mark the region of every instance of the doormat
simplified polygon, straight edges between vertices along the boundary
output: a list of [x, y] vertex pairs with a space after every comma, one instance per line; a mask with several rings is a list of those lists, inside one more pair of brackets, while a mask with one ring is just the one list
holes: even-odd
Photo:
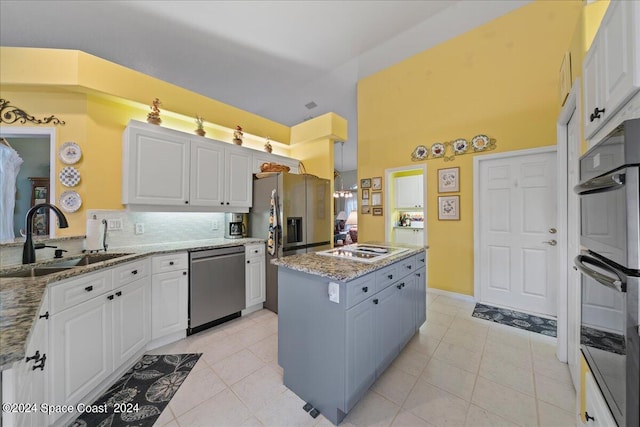
[[202, 353], [193, 354], [145, 355], [112, 386], [109, 390], [90, 405], [86, 405], [95, 412], [85, 412], [68, 426], [73, 427], [117, 427], [124, 426], [151, 427], [177, 391], [199, 359]]
[[500, 308], [478, 303], [476, 303], [472, 316], [521, 329], [542, 334], [547, 336], [556, 337], [557, 324], [556, 320], [544, 318], [508, 309]]

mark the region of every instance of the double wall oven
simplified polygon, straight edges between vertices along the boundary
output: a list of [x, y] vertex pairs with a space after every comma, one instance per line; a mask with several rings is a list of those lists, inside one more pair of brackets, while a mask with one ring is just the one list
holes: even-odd
[[580, 183], [574, 190], [580, 195], [581, 229], [580, 242], [584, 249], [575, 259], [575, 264], [582, 274], [581, 331], [581, 348], [590, 369], [618, 425], [637, 427], [640, 423], [639, 401], [640, 397], [640, 331], [639, 320], [640, 241], [640, 119], [626, 121], [605, 138], [585, 153], [580, 159]]

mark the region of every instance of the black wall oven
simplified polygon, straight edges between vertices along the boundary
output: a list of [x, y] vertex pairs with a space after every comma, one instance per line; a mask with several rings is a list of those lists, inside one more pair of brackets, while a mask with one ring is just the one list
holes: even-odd
[[640, 119], [626, 121], [600, 142], [587, 151], [580, 159], [580, 183], [574, 190], [580, 195], [581, 231], [581, 244], [585, 249], [575, 260], [575, 264], [582, 274], [581, 349], [613, 415], [619, 426], [630, 426], [637, 427], [640, 423], [640, 346], [639, 305], [640, 265]]

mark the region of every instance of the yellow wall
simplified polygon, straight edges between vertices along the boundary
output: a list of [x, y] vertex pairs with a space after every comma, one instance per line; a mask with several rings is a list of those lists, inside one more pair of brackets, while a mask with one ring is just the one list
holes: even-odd
[[[76, 166], [81, 175], [81, 181], [74, 189], [82, 196], [83, 204], [79, 211], [67, 215], [69, 228], [56, 230], [57, 236], [84, 235], [87, 209], [122, 209], [121, 196], [122, 133], [130, 119], [145, 121], [151, 100], [157, 96], [164, 103], [161, 107], [162, 126], [192, 133], [196, 127], [193, 119], [197, 113], [205, 117], [206, 136], [230, 142], [235, 124], [241, 124], [245, 131], [245, 146], [262, 150], [265, 135], [271, 137], [274, 147], [274, 154], [291, 155], [290, 128], [264, 118], [82, 52], [65, 50], [13, 48], [0, 47], [0, 98], [38, 118], [54, 115], [67, 123], [63, 126], [56, 126], [56, 152], [64, 142], [73, 141], [80, 145], [84, 156]], [[55, 180], [56, 198], [67, 188]], [[66, 165], [56, 159], [54, 177]], [[23, 124], [16, 123], [10, 126], [42, 126], [27, 122]], [[8, 125], [2, 124], [3, 131], [7, 131]], [[333, 163], [332, 156], [324, 162]]]
[[[422, 144], [429, 147], [436, 142], [464, 138], [468, 140], [478, 134], [486, 134], [497, 140], [497, 149], [491, 153], [556, 145], [556, 122], [560, 107], [558, 100], [558, 73], [563, 54], [569, 47], [581, 15], [582, 1], [536, 1], [467, 33], [461, 35], [362, 80], [358, 84], [358, 178], [384, 176], [384, 169], [411, 165], [411, 153], [416, 146]], [[427, 222], [429, 241], [429, 285], [433, 287], [469, 295], [473, 294], [473, 156], [479, 154], [466, 154], [449, 163], [439, 159], [427, 161]], [[460, 167], [461, 189], [461, 221], [437, 221], [437, 168]], [[359, 215], [359, 233], [362, 240], [384, 240], [384, 217]]]

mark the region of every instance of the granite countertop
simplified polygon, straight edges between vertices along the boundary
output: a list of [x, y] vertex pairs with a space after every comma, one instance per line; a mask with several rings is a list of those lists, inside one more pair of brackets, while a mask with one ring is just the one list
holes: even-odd
[[[375, 242], [368, 242], [366, 244], [406, 248], [410, 250], [408, 250], [381, 260], [376, 262], [369, 263], [309, 253], [279, 258], [271, 261], [274, 265], [335, 280], [344, 282], [352, 280], [377, 270], [400, 260], [417, 254], [427, 249], [429, 246], [418, 246], [399, 244]], [[347, 246], [340, 248], [349, 248]]]
[[[39, 313], [43, 296], [48, 284], [149, 256], [191, 250], [202, 250], [243, 245], [254, 243], [264, 243], [265, 239], [253, 238], [231, 239], [216, 238], [212, 239], [137, 246], [131, 247], [110, 248], [107, 253], [124, 253], [128, 255], [85, 266], [78, 266], [70, 269], [40, 277], [0, 277], [0, 370], [9, 369], [13, 363], [25, 357], [26, 344], [29, 338], [34, 321]], [[0, 269], [0, 274], [4, 274], [44, 266], [50, 266], [62, 260], [56, 259], [25, 265], [10, 266]], [[82, 253], [77, 255], [64, 257], [63, 261], [83, 257]]]

